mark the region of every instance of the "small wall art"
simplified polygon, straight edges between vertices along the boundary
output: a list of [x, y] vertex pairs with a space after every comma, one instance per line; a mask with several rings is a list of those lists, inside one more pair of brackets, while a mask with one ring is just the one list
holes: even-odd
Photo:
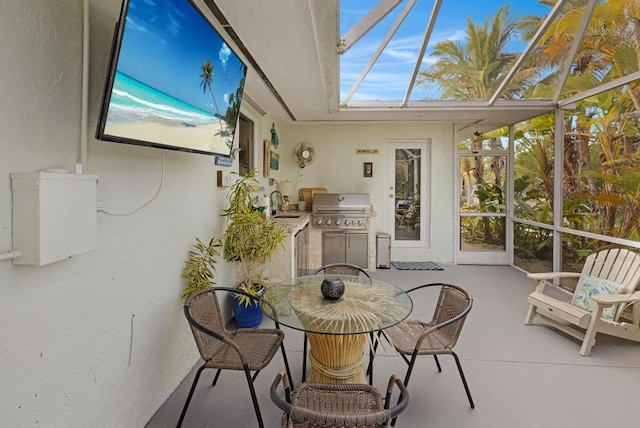
[[373, 163], [371, 162], [364, 162], [363, 175], [365, 177], [373, 177]]
[[279, 168], [279, 154], [272, 151], [271, 154], [270, 169], [273, 170], [278, 170]]
[[270, 140], [264, 138], [263, 143], [263, 148], [264, 152], [263, 157], [263, 177], [268, 178], [270, 174], [271, 151], [270, 148], [271, 144]]

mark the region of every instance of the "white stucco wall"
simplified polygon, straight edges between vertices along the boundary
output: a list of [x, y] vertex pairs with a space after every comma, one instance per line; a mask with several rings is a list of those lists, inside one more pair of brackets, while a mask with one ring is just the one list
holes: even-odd
[[[131, 211], [153, 198], [160, 182], [164, 155], [164, 180], [160, 193], [152, 203], [133, 215], [115, 217], [98, 214], [98, 250], [43, 267], [17, 266], [8, 261], [0, 261], [0, 426], [70, 426], [143, 426], [196, 363], [198, 355], [181, 308], [182, 265], [195, 237], [208, 238], [222, 233], [221, 209], [227, 189], [217, 188], [214, 157], [95, 141], [94, 134], [113, 30], [122, 1], [118, 0], [91, 0], [91, 49], [88, 172], [99, 176], [99, 192], [106, 210], [118, 213]], [[72, 171], [79, 156], [81, 97], [82, 0], [41, 0], [1, 1], [0, 6], [0, 215], [0, 254], [12, 250], [12, 217], [10, 173], [35, 171], [47, 168], [64, 168]], [[258, 121], [257, 141], [269, 136], [270, 118], [260, 118], [247, 109], [246, 114]], [[217, 284], [233, 284], [233, 269], [219, 262], [216, 279]]]
[[[277, 129], [281, 144], [279, 148], [281, 169], [271, 174], [279, 180], [287, 179], [297, 183], [297, 187], [325, 187], [328, 192], [369, 192], [376, 213], [376, 231], [389, 232], [387, 205], [390, 201], [388, 176], [389, 142], [430, 141], [430, 147], [427, 182], [430, 195], [429, 207], [430, 225], [429, 246], [421, 248], [392, 248], [392, 260], [429, 260], [443, 262], [452, 262], [454, 257], [454, 186], [454, 143], [453, 128], [452, 124], [390, 123], [370, 123], [364, 124], [345, 123], [303, 124], [280, 125]], [[293, 148], [299, 141], [307, 141], [314, 146], [316, 154], [315, 161], [303, 169], [298, 168], [292, 157]], [[373, 178], [363, 178], [363, 162], [373, 162]], [[357, 149], [377, 149], [379, 154], [355, 154]]]

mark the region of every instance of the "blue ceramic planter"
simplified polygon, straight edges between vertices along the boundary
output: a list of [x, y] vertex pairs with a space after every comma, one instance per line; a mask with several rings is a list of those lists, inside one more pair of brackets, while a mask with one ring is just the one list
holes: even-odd
[[253, 328], [260, 325], [263, 317], [263, 313], [258, 302], [254, 301], [247, 306], [240, 302], [235, 298], [231, 300], [233, 304], [232, 306], [236, 323], [240, 328]]

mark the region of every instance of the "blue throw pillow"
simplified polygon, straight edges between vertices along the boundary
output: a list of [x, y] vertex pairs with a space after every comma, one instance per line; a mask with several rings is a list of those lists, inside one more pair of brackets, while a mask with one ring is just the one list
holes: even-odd
[[[572, 299], [571, 304], [577, 307], [592, 312], [596, 311], [597, 304], [591, 300], [591, 297], [600, 294], [621, 294], [626, 286], [623, 284], [589, 275], [586, 275], [582, 286], [574, 295]], [[610, 308], [604, 309], [602, 317], [612, 321], [615, 313], [616, 306]]]

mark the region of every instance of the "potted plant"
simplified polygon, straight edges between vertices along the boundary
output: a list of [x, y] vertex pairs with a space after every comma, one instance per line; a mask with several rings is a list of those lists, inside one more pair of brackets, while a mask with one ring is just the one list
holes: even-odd
[[[223, 252], [225, 260], [229, 262], [237, 262], [240, 272], [240, 279], [236, 287], [256, 297], [264, 291], [268, 279], [263, 274], [263, 266], [268, 263], [287, 237], [286, 232], [279, 224], [254, 208], [253, 203], [253, 191], [258, 182], [255, 169], [251, 169], [247, 174], [238, 178], [231, 187], [228, 194], [228, 206], [222, 214], [228, 218], [227, 228], [223, 240]], [[262, 319], [262, 313], [256, 301], [244, 295], [236, 295], [233, 304], [236, 323], [241, 327], [253, 327], [259, 325]]]
[[[188, 281], [183, 291], [184, 299], [195, 292], [215, 284], [212, 280], [214, 276], [216, 262], [222, 248], [225, 261], [236, 263], [240, 271], [240, 279], [235, 287], [257, 298], [265, 289], [268, 279], [263, 274], [263, 265], [269, 262], [277, 250], [283, 243], [287, 236], [285, 230], [276, 222], [266, 217], [264, 213], [253, 207], [253, 197], [254, 185], [258, 184], [254, 168], [245, 175], [239, 177], [229, 190], [228, 197], [229, 206], [222, 213], [228, 220], [227, 229], [222, 239], [214, 237], [206, 244], [197, 238], [194, 247], [189, 253], [182, 274]], [[256, 300], [242, 294], [236, 294], [233, 300], [233, 307], [236, 323], [243, 328], [254, 327], [260, 324], [262, 317], [262, 312]]]

